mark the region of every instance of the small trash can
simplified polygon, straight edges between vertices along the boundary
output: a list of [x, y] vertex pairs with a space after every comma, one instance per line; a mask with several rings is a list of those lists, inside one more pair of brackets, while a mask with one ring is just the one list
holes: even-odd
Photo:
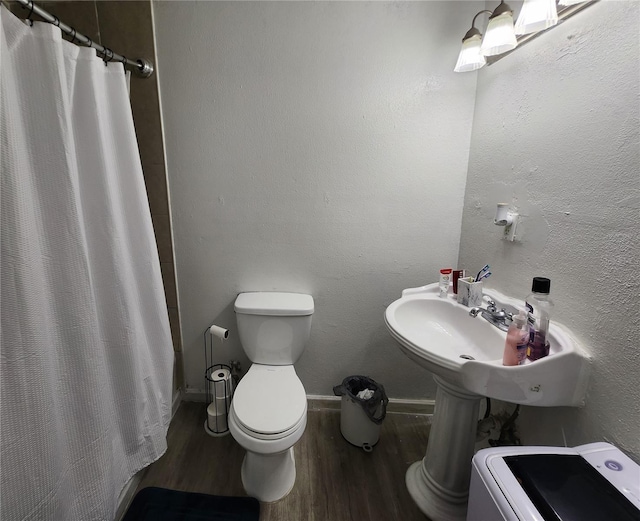
[[386, 408], [388, 400], [383, 386], [367, 376], [355, 375], [344, 378], [342, 384], [333, 387], [334, 395], [342, 397], [341, 408], [341, 434], [350, 443], [361, 448], [367, 452], [371, 452], [379, 439], [381, 425], [386, 415]]

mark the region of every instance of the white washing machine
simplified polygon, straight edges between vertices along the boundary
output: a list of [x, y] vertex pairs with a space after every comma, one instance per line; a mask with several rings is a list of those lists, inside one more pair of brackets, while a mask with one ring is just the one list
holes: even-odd
[[503, 447], [480, 450], [473, 458], [467, 521], [640, 521], [640, 466], [615, 447], [607, 443], [594, 443], [571, 448], [549, 447]]

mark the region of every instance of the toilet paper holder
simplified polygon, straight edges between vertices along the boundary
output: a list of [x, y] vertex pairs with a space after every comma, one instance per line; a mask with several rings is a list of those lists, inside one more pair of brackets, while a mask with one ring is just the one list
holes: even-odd
[[215, 325], [206, 329], [204, 333], [205, 367], [205, 387], [207, 410], [207, 415], [204, 425], [205, 431], [212, 436], [223, 436], [229, 433], [228, 420], [234, 388], [232, 369], [228, 364], [213, 364], [213, 340], [214, 336], [222, 342], [228, 337], [228, 330]]

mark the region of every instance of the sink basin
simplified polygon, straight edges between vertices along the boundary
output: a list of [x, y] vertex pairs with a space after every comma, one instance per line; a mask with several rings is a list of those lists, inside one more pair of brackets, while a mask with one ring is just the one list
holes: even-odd
[[407, 295], [391, 304], [385, 314], [385, 320], [391, 334], [401, 345], [405, 353], [420, 365], [434, 373], [450, 379], [460, 380], [461, 371], [466, 362], [473, 360], [490, 361], [501, 357], [505, 334], [482, 318], [474, 318], [469, 315], [469, 308], [459, 305], [452, 299], [441, 299], [434, 293]]
[[[471, 392], [509, 402], [537, 406], [583, 406], [588, 381], [590, 358], [578, 345], [566, 330], [552, 321], [549, 334], [550, 354], [545, 358], [519, 366], [508, 367], [501, 365], [506, 334], [480, 316], [474, 318], [469, 315], [469, 308], [457, 303], [453, 294], [441, 299], [437, 283], [426, 286], [404, 290], [403, 297], [390, 304], [385, 313], [385, 322], [391, 334], [408, 357], [431, 372]], [[496, 302], [497, 307], [515, 311], [520, 303], [493, 290], [485, 290], [484, 308], [489, 298]]]
[[[401, 298], [389, 305], [384, 316], [389, 331], [407, 356], [432, 373], [437, 386], [435, 409], [425, 459], [411, 464], [406, 474], [406, 485], [410, 495], [422, 512], [434, 521], [465, 520], [480, 399], [484, 396], [514, 403], [538, 406], [578, 406], [584, 403], [591, 359], [573, 339], [569, 332], [553, 321], [549, 330], [550, 354], [545, 358], [519, 366], [505, 367], [502, 362], [506, 334], [480, 316], [471, 318], [468, 307], [458, 304], [453, 295], [440, 299], [438, 283], [422, 287], [404, 290]], [[484, 290], [484, 308], [490, 298], [500, 308], [514, 313], [522, 303], [492, 290]]]

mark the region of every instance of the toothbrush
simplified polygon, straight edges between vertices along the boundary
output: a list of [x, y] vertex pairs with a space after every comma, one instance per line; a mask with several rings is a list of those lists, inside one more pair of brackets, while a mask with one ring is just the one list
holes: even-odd
[[487, 272], [490, 268], [490, 267], [487, 263], [478, 273], [475, 279], [477, 281], [479, 281], [481, 276], [483, 276], [485, 272]]
[[480, 276], [480, 278], [476, 280], [476, 282], [481, 281], [490, 277], [492, 273], [489, 271], [488, 271], [484, 273]]

